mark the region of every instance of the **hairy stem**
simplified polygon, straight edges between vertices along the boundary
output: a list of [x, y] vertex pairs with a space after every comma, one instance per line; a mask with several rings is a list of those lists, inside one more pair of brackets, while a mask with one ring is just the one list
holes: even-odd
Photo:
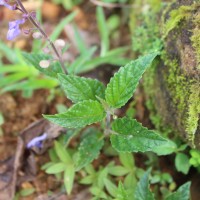
[[54, 51], [61, 65], [62, 69], [65, 74], [67, 74], [67, 71], [64, 65], [64, 61], [63, 61], [62, 57], [57, 50], [54, 44], [50, 39], [43, 29], [41, 27], [34, 19], [25, 8], [22, 3], [21, 0], [16, 0], [17, 3], [20, 8], [24, 14], [26, 14], [28, 18], [31, 22], [40, 32], [49, 43], [52, 48]]

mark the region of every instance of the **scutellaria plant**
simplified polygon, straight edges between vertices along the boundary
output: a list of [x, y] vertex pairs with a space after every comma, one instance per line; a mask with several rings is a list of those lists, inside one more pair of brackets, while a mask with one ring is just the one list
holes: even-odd
[[[112, 146], [118, 153], [144, 152], [151, 151], [162, 155], [161, 148], [169, 147], [171, 143], [153, 130], [149, 130], [136, 120], [128, 117], [117, 118], [116, 111], [127, 104], [132, 97], [144, 72], [148, 69], [159, 54], [158, 51], [141, 57], [127, 64], [119, 69], [110, 80], [106, 87], [102, 82], [95, 79], [80, 77], [68, 72], [63, 61], [62, 54], [62, 49], [65, 44], [63, 40], [57, 40], [54, 44], [49, 38], [36, 18], [35, 12], [28, 12], [25, 8], [20, 0], [16, 0], [12, 6], [7, 0], [0, 0], [0, 5], [4, 6], [13, 11], [18, 10], [22, 13], [21, 18], [14, 21], [9, 22], [9, 28], [7, 36], [7, 40], [12, 40], [21, 34], [21, 26], [29, 20], [34, 27], [22, 31], [26, 34], [33, 33], [33, 37], [46, 39], [49, 43], [56, 57], [60, 64], [52, 62], [49, 55], [45, 55], [46, 59], [42, 57], [29, 54], [24, 54], [26, 59], [33, 64], [36, 68], [41, 67], [43, 73], [57, 79], [68, 99], [72, 101], [73, 105], [68, 110], [58, 114], [52, 115], [44, 115], [44, 118], [67, 129], [67, 133], [71, 129], [75, 130], [79, 129], [79, 131], [86, 127], [90, 128], [95, 124], [93, 131], [84, 135], [76, 152], [73, 156], [59, 143], [55, 141], [55, 148], [59, 158], [58, 163], [52, 162], [47, 171], [49, 173], [59, 173], [64, 172], [64, 182], [67, 192], [70, 193], [72, 189], [75, 172], [80, 171], [98, 157], [100, 151], [104, 146], [104, 142], [110, 140]], [[48, 133], [43, 133], [42, 135], [33, 139], [27, 144], [27, 148], [35, 147], [42, 148], [42, 142], [48, 138]], [[148, 180], [146, 174], [145, 179], [148, 191]], [[152, 193], [150, 198], [153, 199]], [[124, 189], [121, 184], [121, 189]]]

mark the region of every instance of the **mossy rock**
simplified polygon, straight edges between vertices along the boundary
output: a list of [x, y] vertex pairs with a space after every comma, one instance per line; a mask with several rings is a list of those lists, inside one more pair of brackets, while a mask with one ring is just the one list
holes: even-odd
[[163, 41], [163, 49], [161, 58], [147, 73], [145, 77], [144, 84], [147, 98], [148, 106], [151, 112], [151, 117], [153, 122], [161, 131], [165, 129], [178, 134], [192, 146], [200, 149], [200, 1], [183, 0], [179, 0], [170, 5], [163, 13], [162, 21], [161, 23], [163, 27], [162, 37]]

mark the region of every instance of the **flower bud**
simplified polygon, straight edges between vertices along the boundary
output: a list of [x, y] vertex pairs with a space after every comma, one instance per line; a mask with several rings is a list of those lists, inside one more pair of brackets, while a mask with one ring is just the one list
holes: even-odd
[[44, 36], [39, 32], [35, 32], [32, 34], [33, 38], [38, 39], [40, 39]]
[[61, 39], [57, 39], [55, 42], [55, 46], [63, 48], [65, 45], [65, 41]]
[[39, 64], [41, 68], [48, 68], [50, 64], [50, 61], [48, 60], [41, 60]]

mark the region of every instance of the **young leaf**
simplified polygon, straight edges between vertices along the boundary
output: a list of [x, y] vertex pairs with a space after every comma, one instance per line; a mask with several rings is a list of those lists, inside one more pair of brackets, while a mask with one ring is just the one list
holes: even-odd
[[112, 145], [117, 151], [122, 152], [136, 152], [141, 151], [139, 152], [153, 151], [156, 146], [162, 145], [168, 141], [153, 131], [148, 129], [144, 127], [138, 122], [134, 119], [130, 119], [125, 117], [120, 119], [118, 119], [114, 121], [112, 125], [112, 129], [119, 134], [112, 134], [111, 137], [111, 141]]
[[133, 156], [133, 154], [131, 153], [120, 153], [119, 156], [120, 161], [124, 167], [125, 166], [127, 169], [132, 170], [133, 170], [135, 166], [135, 162]]
[[128, 196], [127, 192], [124, 187], [122, 183], [120, 182], [119, 181], [118, 190], [117, 188], [117, 193], [116, 200], [128, 200], [129, 199]]
[[129, 170], [124, 167], [119, 165], [120, 166], [114, 166], [108, 167], [108, 173], [114, 176], [123, 176], [127, 174], [128, 172], [129, 174]]
[[121, 67], [119, 71], [111, 78], [110, 82], [107, 86], [105, 93], [106, 100], [111, 107], [115, 108], [119, 108], [126, 104], [127, 102], [132, 96], [142, 76], [142, 75], [145, 71], [151, 64], [154, 59], [158, 54], [157, 53], [153, 53], [142, 57], [128, 64], [124, 67]]
[[117, 188], [116, 185], [107, 178], [106, 179], [105, 177], [104, 182], [106, 189], [111, 196], [116, 197], [117, 192]]
[[46, 171], [47, 174], [54, 174], [62, 172], [66, 169], [66, 166], [67, 168], [66, 164], [59, 162], [61, 163], [56, 163], [47, 168]]
[[81, 102], [80, 102], [72, 106], [67, 112], [54, 115], [44, 115], [44, 118], [48, 119], [50, 121], [63, 127], [72, 128], [81, 127], [103, 120], [104, 117], [105, 119], [105, 112], [101, 104], [97, 101], [90, 100], [86, 100]]
[[177, 171], [182, 172], [184, 174], [188, 174], [189, 168], [190, 170], [190, 165], [188, 156], [182, 153], [177, 153], [175, 159], [175, 164]]
[[99, 138], [99, 134], [94, 133], [91, 135], [86, 136], [83, 140], [82, 140], [78, 149], [77, 155], [76, 166], [76, 171], [80, 170], [82, 168], [92, 162], [98, 155], [104, 143], [104, 141], [103, 140]]
[[64, 183], [67, 193], [70, 194], [72, 190], [74, 181], [75, 171], [74, 166], [72, 165], [68, 165], [64, 173]]
[[64, 146], [59, 143], [60, 142], [55, 141], [55, 150], [57, 155], [62, 162], [67, 164], [72, 163], [72, 161], [71, 157], [68, 153], [66, 149], [65, 150]]
[[106, 193], [103, 191], [104, 190], [98, 187], [94, 187], [96, 186], [92, 187], [91, 186], [90, 191], [96, 198], [97, 199], [107, 199], [107, 197]]
[[50, 66], [49, 67], [44, 69], [45, 68], [41, 68], [39, 64], [41, 60], [43, 60], [50, 59], [51, 57], [51, 56], [44, 54], [29, 53], [25, 53], [25, 52], [21, 55], [23, 55], [28, 64], [30, 64], [36, 68], [38, 70], [44, 74], [51, 77], [56, 78], [57, 78], [57, 73], [62, 73], [62, 69], [61, 68], [60, 63], [56, 62], [52, 62]]
[[143, 176], [138, 183], [135, 191], [135, 200], [154, 200], [154, 199], [153, 195], [149, 189], [149, 178], [150, 170], [148, 170]]
[[72, 75], [58, 74], [58, 78], [62, 87], [65, 92], [67, 97], [71, 100], [76, 103], [85, 100], [97, 100], [96, 96], [98, 96], [102, 98], [104, 97], [104, 92], [105, 88], [103, 84], [97, 80], [88, 78], [80, 77]]
[[179, 188], [176, 192], [173, 193], [168, 196], [167, 197], [165, 200], [189, 200], [190, 198], [190, 187], [191, 183], [189, 182], [186, 183], [180, 187]]

